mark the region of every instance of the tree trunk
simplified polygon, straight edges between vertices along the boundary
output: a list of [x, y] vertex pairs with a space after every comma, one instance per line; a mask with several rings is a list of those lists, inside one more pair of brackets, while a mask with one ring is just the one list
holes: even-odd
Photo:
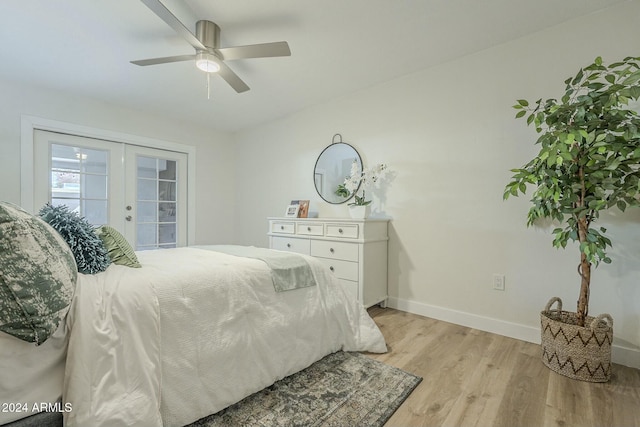
[[[577, 302], [577, 320], [579, 326], [584, 326], [586, 318], [588, 314], [590, 286], [591, 267], [591, 263], [587, 260], [587, 256], [581, 252], [581, 261], [578, 270], [581, 277], [581, 284], [579, 298]], [[589, 225], [585, 217], [578, 220], [578, 233], [580, 243], [587, 241], [587, 233]]]
[[588, 314], [590, 285], [591, 265], [586, 259], [586, 255], [582, 252], [581, 257], [581, 261], [579, 269], [581, 277], [581, 281], [580, 294], [577, 303], [577, 320], [579, 326], [584, 326], [586, 317]]

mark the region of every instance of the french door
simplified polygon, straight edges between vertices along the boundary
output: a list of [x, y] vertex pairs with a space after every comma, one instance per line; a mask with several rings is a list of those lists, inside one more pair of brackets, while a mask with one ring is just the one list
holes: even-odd
[[129, 183], [125, 188], [125, 235], [135, 239], [137, 250], [186, 246], [187, 176], [186, 170], [187, 158], [186, 154], [135, 146], [127, 145], [125, 151], [125, 183]]
[[57, 205], [64, 204], [96, 226], [107, 224], [119, 230], [137, 250], [167, 248], [186, 245], [187, 212], [187, 154], [89, 138], [39, 130], [34, 130], [34, 198], [36, 209], [48, 202]]

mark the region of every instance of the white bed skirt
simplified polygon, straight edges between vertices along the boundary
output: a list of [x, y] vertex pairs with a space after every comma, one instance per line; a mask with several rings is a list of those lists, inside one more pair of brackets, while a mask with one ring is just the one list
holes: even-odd
[[0, 425], [24, 418], [39, 412], [41, 408], [54, 405], [61, 399], [67, 346], [66, 325], [62, 321], [57, 331], [40, 346], [19, 339], [0, 331]]

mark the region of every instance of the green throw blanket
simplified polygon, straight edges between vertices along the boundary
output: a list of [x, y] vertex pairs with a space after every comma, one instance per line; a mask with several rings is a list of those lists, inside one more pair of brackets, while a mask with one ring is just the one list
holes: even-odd
[[241, 257], [252, 258], [260, 260], [266, 263], [270, 269], [273, 283], [276, 292], [280, 292], [290, 290], [312, 286], [316, 285], [315, 277], [309, 265], [305, 259], [298, 254], [250, 246], [222, 245], [208, 245], [204, 246], [193, 246], [196, 248], [207, 250], [215, 251]]

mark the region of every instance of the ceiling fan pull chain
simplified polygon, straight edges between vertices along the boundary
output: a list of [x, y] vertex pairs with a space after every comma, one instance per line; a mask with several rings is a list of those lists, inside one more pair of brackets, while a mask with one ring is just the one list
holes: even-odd
[[207, 99], [210, 100], [210, 73], [206, 73], [207, 81]]

